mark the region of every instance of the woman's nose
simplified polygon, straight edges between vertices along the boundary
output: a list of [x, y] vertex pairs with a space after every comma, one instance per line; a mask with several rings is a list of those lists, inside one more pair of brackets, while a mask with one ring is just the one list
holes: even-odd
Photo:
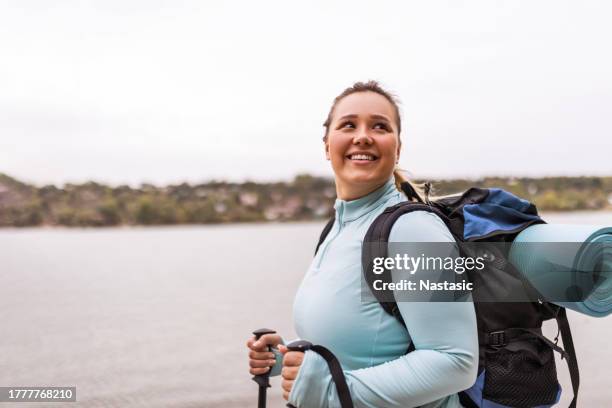
[[362, 144], [372, 144], [373, 140], [365, 129], [361, 129], [355, 136], [353, 140], [353, 143], [357, 145]]

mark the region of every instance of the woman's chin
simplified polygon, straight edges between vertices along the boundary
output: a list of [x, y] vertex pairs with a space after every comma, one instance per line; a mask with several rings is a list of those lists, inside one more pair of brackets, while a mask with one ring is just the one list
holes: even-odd
[[361, 186], [374, 185], [378, 185], [382, 184], [386, 182], [387, 178], [381, 178], [380, 175], [375, 175], [370, 172], [369, 173], [357, 174], [351, 174], [344, 178], [347, 183]]

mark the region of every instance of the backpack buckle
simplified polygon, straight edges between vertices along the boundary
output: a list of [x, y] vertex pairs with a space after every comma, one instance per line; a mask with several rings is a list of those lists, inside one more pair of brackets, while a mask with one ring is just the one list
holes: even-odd
[[503, 347], [507, 345], [506, 340], [505, 331], [497, 331], [489, 333], [488, 339], [488, 343], [491, 347], [495, 348], [499, 348]]

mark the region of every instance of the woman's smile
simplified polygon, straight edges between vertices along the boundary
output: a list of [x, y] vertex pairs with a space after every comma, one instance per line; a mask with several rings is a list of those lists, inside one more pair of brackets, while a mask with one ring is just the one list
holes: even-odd
[[378, 156], [372, 153], [368, 152], [355, 152], [345, 155], [346, 159], [356, 165], [369, 165], [378, 160]]

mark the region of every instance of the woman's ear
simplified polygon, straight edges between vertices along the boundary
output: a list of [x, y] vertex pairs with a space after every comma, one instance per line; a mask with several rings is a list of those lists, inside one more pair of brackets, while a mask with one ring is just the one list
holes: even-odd
[[327, 160], [330, 160], [329, 146], [329, 142], [327, 138], [324, 142], [325, 148], [325, 155]]
[[401, 150], [401, 140], [398, 144], [396, 155], [396, 164], [399, 163]]

